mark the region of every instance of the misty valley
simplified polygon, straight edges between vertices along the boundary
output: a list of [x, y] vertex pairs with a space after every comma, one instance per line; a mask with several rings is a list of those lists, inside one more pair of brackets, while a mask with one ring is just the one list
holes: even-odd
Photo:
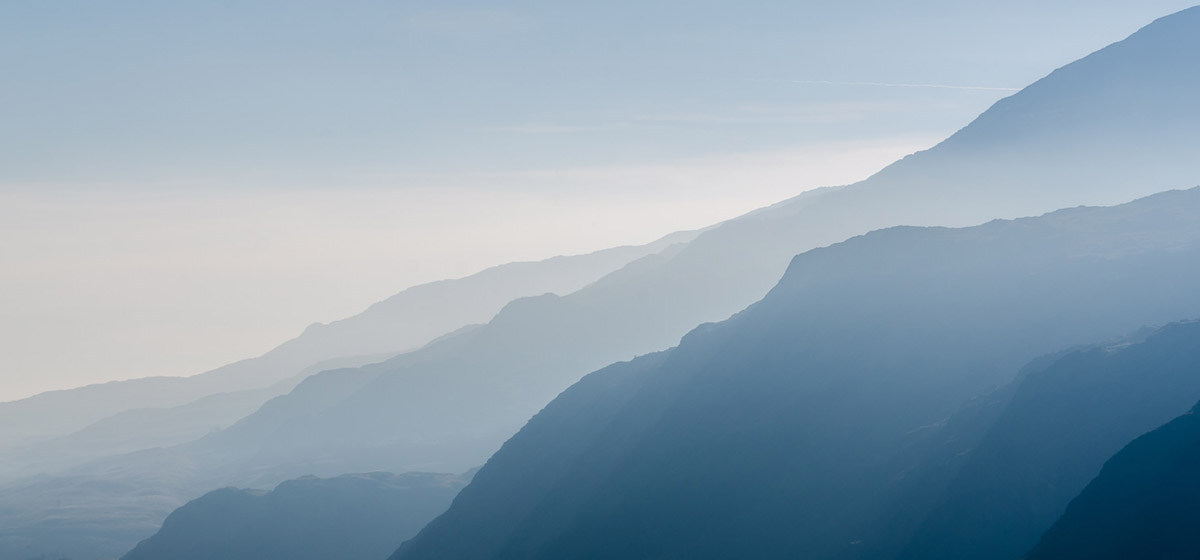
[[0, 401], [0, 560], [481, 560], [798, 558], [836, 560], [1181, 560], [1200, 556], [1200, 5], [1167, 15], [1002, 97], [933, 147], [905, 156], [859, 182], [796, 190], [794, 197], [710, 225], [598, 251], [502, 264], [458, 278], [414, 285], [341, 320], [315, 324], [266, 352], [197, 375], [134, 377]]

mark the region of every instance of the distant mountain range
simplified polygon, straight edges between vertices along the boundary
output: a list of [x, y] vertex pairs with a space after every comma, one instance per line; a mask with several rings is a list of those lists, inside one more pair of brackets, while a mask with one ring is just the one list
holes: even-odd
[[122, 560], [305, 560], [379, 560], [448, 506], [452, 498], [468, 480], [469, 476], [410, 473], [402, 475], [371, 473], [324, 479], [309, 477], [287, 481], [268, 492], [229, 488], [213, 491], [183, 506], [168, 516], [160, 531], [123, 556]]
[[[1114, 204], [1172, 188], [1200, 185], [1199, 107], [1191, 96], [1200, 85], [1200, 9], [1191, 9], [1154, 23], [1126, 40], [1063, 68], [995, 106], [936, 148], [906, 158], [860, 184], [813, 191], [650, 251], [578, 289], [511, 300], [485, 325], [465, 329], [377, 364], [314, 374], [231, 426], [186, 444], [103, 459], [0, 487], [0, 508], [25, 511], [0, 542], [64, 542], [80, 531], [104, 531], [104, 513], [72, 502], [74, 494], [96, 503], [129, 499], [128, 533], [144, 531], [185, 500], [222, 485], [266, 487], [303, 474], [419, 470], [459, 471], [481, 463], [548, 401], [555, 401], [500, 450], [448, 513], [413, 542], [408, 558], [571, 555], [781, 553], [801, 541], [811, 554], [857, 554], [877, 545], [860, 537], [891, 500], [893, 464], [918, 464], [929, 426], [949, 418], [966, 399], [1009, 382], [1020, 366], [1037, 355], [1200, 314], [1194, 289], [1196, 191], [1174, 192], [1113, 209], [1080, 209], [960, 230], [901, 228], [852, 237], [897, 225], [966, 226], [1086, 204]], [[275, 371], [284, 379], [315, 360], [296, 343], [279, 348], [305, 356]], [[679, 348], [604, 370], [565, 390], [590, 371], [678, 344]], [[357, 336], [347, 325], [346, 339], [311, 328], [305, 339], [342, 342]], [[961, 426], [963, 438], [987, 432], [989, 420]], [[460, 319], [429, 330], [422, 342], [466, 324]], [[631, 528], [650, 519], [670, 521], [650, 533]], [[987, 414], [999, 414], [1005, 402], [994, 394]], [[0, 408], [0, 420], [19, 417], [19, 407]], [[465, 549], [448, 545], [470, 530]], [[128, 488], [142, 488], [141, 510]], [[709, 495], [705, 489], [730, 488], [728, 495]]]
[[[401, 464], [461, 470], [481, 461], [543, 404], [583, 374], [611, 362], [669, 347], [696, 324], [724, 319], [762, 297], [776, 283], [792, 255], [876, 229], [901, 224], [972, 225], [992, 218], [1033, 214], [1086, 203], [1117, 203], [1177, 186], [1192, 187], [1200, 182], [1200, 138], [1178, 132], [1200, 123], [1200, 107], [1178, 92], [1200, 91], [1200, 73], [1180, 70], [1200, 68], [1200, 9], [1192, 9], [1154, 23], [1130, 38], [1061, 69], [998, 105], [939, 146], [899, 162], [861, 184], [815, 191], [714, 227], [687, 244], [634, 263], [573, 294], [514, 301], [485, 326], [445, 344], [456, 347], [452, 352], [432, 347], [354, 375], [334, 373], [309, 381], [329, 387], [339, 376], [362, 387], [312, 408], [288, 406], [288, 422], [255, 418], [276, 412], [267, 408], [196, 447], [242, 464], [239, 471], [293, 463], [305, 469], [336, 456], [347, 461], [339, 468], [362, 471], [385, 466], [369, 462], [386, 455]], [[278, 425], [279, 429], [253, 431], [262, 425]], [[270, 408], [282, 408], [287, 395]]]
[[[697, 328], [675, 349], [595, 373], [554, 401], [493, 456], [449, 509], [395, 556], [396, 560], [503, 558], [719, 558], [742, 557], [884, 558], [879, 549], [891, 538], [879, 516], [891, 510], [898, 481], [917, 475], [909, 455], [929, 442], [963, 403], [1012, 378], [1021, 365], [1041, 355], [1151, 325], [1200, 316], [1200, 188], [1165, 193], [1113, 208], [1079, 208], [963, 229], [893, 227], [797, 256], [779, 284], [765, 299], [725, 322]], [[1187, 380], [1148, 392], [1163, 402], [1200, 396], [1200, 382], [1170, 368], [1156, 377]], [[1132, 394], [1125, 432], [1135, 437], [1140, 413], [1153, 421]], [[1157, 412], [1167, 418], [1187, 407]]]
[[[668, 249], [695, 236], [686, 231], [645, 246], [618, 248], [575, 257], [559, 257], [536, 263], [515, 263], [490, 269], [475, 276], [411, 288], [359, 315], [327, 326], [310, 327], [306, 333], [259, 358], [243, 361], [192, 378], [150, 378], [54, 392], [0, 405], [0, 481], [0, 533], [0, 558], [21, 560], [42, 554], [64, 554], [76, 560], [118, 556], [159, 527], [166, 515], [190, 499], [235, 481], [206, 472], [196, 459], [159, 448], [189, 441], [228, 425], [259, 408], [266, 401], [295, 387], [302, 379], [317, 372], [378, 361], [455, 329], [459, 335], [470, 330], [466, 322], [485, 321], [512, 298], [556, 291], [568, 293], [629, 262]], [[307, 471], [248, 482], [242, 486], [269, 487]], [[318, 360], [322, 357], [388, 349], [390, 353]]]
[[[290, 391], [301, 379], [324, 369], [355, 366], [380, 361], [401, 352], [410, 351], [464, 326], [489, 321], [507, 302], [520, 297], [553, 293], [568, 294], [635, 260], [694, 238], [697, 232], [680, 232], [643, 246], [620, 247], [583, 255], [501, 265], [464, 278], [415, 286], [374, 305], [358, 315], [332, 323], [311, 325], [303, 334], [256, 358], [240, 361], [197, 376], [182, 378], [161, 377], [114, 382], [43, 394], [17, 401], [0, 403], [0, 448], [31, 444], [67, 435], [127, 411], [145, 409], [140, 415], [170, 416], [168, 423], [201, 423], [201, 434], [190, 430], [160, 432], [158, 441], [142, 442], [135, 433], [121, 442], [122, 433], [110, 430], [111, 452], [128, 451], [121, 446], [182, 443], [241, 418], [272, 397]], [[194, 415], [195, 402], [208, 396], [210, 404], [202, 415]], [[217, 401], [231, 410], [221, 414]]]

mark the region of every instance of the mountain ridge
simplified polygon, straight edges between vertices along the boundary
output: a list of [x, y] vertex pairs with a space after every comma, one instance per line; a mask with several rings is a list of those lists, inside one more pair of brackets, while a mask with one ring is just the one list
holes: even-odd
[[635, 259], [688, 241], [696, 232], [676, 232], [646, 245], [616, 247], [582, 255], [553, 257], [542, 261], [510, 263], [490, 268], [470, 276], [414, 286], [373, 305], [357, 315], [328, 324], [311, 324], [302, 334], [257, 357], [245, 359], [190, 377], [154, 377], [95, 384], [73, 389], [51, 391], [23, 399], [0, 403], [0, 447], [69, 433], [112, 414], [135, 408], [179, 406], [211, 394], [261, 388], [286, 379], [319, 362], [346, 357], [409, 351], [468, 324], [484, 322], [508, 302], [519, 297], [557, 291], [571, 292]]
[[250, 559], [257, 560], [292, 560], [329, 558], [332, 553], [345, 560], [368, 560], [381, 557], [443, 510], [471, 475], [366, 473], [346, 475], [328, 479], [306, 477], [282, 482], [271, 491], [224, 488], [207, 493], [172, 512], [155, 535], [143, 541], [123, 556], [122, 560]]
[[[905, 559], [977, 558], [981, 560], [1015, 558], [1029, 549], [1100, 469], [1103, 462], [1140, 434], [1153, 429], [1188, 409], [1200, 396], [1200, 379], [1190, 365], [1200, 359], [1200, 322], [1184, 321], [1116, 341], [1065, 352], [1047, 366], [1013, 382], [1005, 408], [975, 441], [961, 442], [945, 452], [957, 454], [963, 464], [947, 476], [944, 486], [922, 515], [923, 519], [897, 557]], [[917, 493], [928, 490], [918, 486]]]
[[[468, 335], [469, 347], [453, 363], [410, 355], [403, 366], [375, 377], [332, 407], [326, 401], [279, 428], [246, 438], [235, 449], [209, 449], [195, 456], [173, 449], [193, 462], [236, 455], [235, 460], [217, 467], [205, 466], [203, 478], [215, 486], [250, 479], [260, 481], [310, 472], [417, 468], [447, 471], [479, 463], [550, 399], [591, 370], [671, 346], [697, 325], [729, 318], [772, 291], [796, 255], [874, 230], [899, 225], [966, 226], [996, 218], [1038, 214], [1065, 207], [1136, 198], [1166, 188], [1200, 183], [1200, 162], [1189, 156], [1200, 147], [1194, 138], [1169, 139], [1145, 132], [1159, 125], [1200, 122], [1195, 105], [1174, 105], [1144, 114], [1146, 126], [1130, 129], [1122, 116], [1111, 113], [1129, 98], [1113, 98], [1093, 80], [1071, 80], [1061, 86], [1072, 102], [1094, 96], [1087, 131], [1075, 131], [1080, 143], [1062, 142], [1031, 146], [996, 133], [998, 144], [970, 154], [952, 153], [945, 146], [908, 157], [864, 182], [850, 186], [820, 190], [709, 229], [685, 245], [643, 260], [567, 296], [532, 300], [510, 309], [490, 330], [486, 325]], [[1160, 89], [1194, 90], [1195, 76], [1168, 72], [1140, 91], [1152, 100]], [[1144, 169], [1161, 164], [1160, 171], [1137, 182], [1116, 167]], [[1012, 372], [984, 363], [984, 374], [1001, 385]], [[1109, 56], [1119, 48], [1095, 59], [1125, 73], [1130, 62]], [[981, 117], [963, 129], [984, 136], [994, 119]], [[345, 377], [351, 385], [380, 372], [368, 369]], [[1199, 49], [1184, 49], [1171, 55], [1195, 62]], [[1040, 93], [1023, 97], [1032, 105], [1055, 102]], [[150, 467], [131, 461], [123, 467], [133, 472]], [[332, 384], [342, 372], [332, 372], [321, 380]], [[1043, 80], [1060, 81], [1061, 73]], [[1190, 157], [1171, 157], [1183, 151]]]
[[[1022, 364], [1041, 354], [1200, 313], [1200, 301], [1191, 288], [1199, 274], [1199, 188], [1152, 196], [1118, 207], [1076, 209], [961, 229], [902, 227], [878, 231], [796, 256], [783, 280], [765, 299], [724, 322], [694, 330], [623, 397], [625, 403], [598, 437], [558, 432], [556, 418], [536, 417], [501, 449], [443, 515], [396, 554], [393, 559], [580, 558], [864, 557], [875, 540], [869, 529], [894, 476], [895, 461], [924, 427], [948, 417], [967, 399], [1008, 380]], [[537, 471], [546, 454], [581, 445], [585, 451], [566, 451], [565, 466], [552, 474]], [[513, 529], [484, 540], [483, 527], [513, 525], [495, 518], [498, 511], [517, 520]], [[547, 498], [519, 509], [503, 497], [521, 491]], [[1100, 294], [1112, 294], [1110, 306], [1092, 305]], [[553, 403], [539, 414], [561, 413], [563, 406]]]
[[1069, 505], [1064, 513], [1024, 558], [1028, 560], [1056, 559], [1060, 560], [1138, 558], [1148, 560], [1164, 560], [1200, 556], [1200, 540], [1196, 537], [1195, 528], [1200, 519], [1196, 513], [1195, 504], [1200, 497], [1200, 485], [1196, 484], [1195, 472], [1200, 466], [1200, 402], [1191, 409], [1167, 423], [1135, 439], [1108, 460], [1098, 474]]

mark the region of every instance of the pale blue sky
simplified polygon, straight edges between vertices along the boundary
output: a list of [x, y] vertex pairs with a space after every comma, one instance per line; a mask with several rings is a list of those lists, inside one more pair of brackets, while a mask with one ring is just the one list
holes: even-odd
[[1187, 6], [1190, 0], [1085, 0], [980, 2], [958, 0], [825, 2], [769, 1], [455, 2], [403, 1], [119, 2], [13, 1], [0, 4], [0, 65], [5, 75], [0, 97], [0, 180], [10, 183], [222, 179], [247, 184], [331, 184], [394, 173], [531, 169], [560, 166], [627, 164], [718, 153], [751, 151], [812, 142], [952, 131], [997, 97], [997, 91], [836, 85], [811, 82], [857, 82], [1022, 87], [1055, 67], [1129, 33], [1149, 20]]
[[818, 186], [854, 181], [955, 131], [1002, 96], [1195, 0], [923, 1], [613, 1], [601, 2], [325, 1], [8, 1], [0, 2], [0, 349], [0, 400], [90, 382], [158, 374], [186, 375], [260, 353], [317, 321], [340, 319], [412, 284], [470, 273], [489, 265], [652, 240], [673, 230], [704, 226]]

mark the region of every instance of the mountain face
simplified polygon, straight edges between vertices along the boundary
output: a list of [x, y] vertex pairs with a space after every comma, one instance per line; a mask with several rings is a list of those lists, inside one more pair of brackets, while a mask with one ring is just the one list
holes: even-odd
[[297, 375], [263, 388], [212, 394], [178, 406], [137, 408], [119, 412], [95, 422], [75, 432], [27, 444], [17, 444], [5, 449], [0, 458], [0, 480], [18, 480], [33, 473], [61, 472], [99, 458], [188, 442], [229, 426], [237, 420], [259, 409], [267, 400], [290, 391], [305, 378], [324, 370], [362, 366], [390, 358], [390, 354], [384, 355], [349, 357], [323, 361], [301, 371]]
[[[1152, 193], [1146, 189], [1187, 188], [1197, 184], [1194, 127], [1200, 112], [1193, 100], [1200, 89], [1200, 5], [1155, 21], [1132, 36], [1059, 69], [1011, 97], [999, 101], [972, 124], [929, 151], [902, 160], [867, 181], [865, 190], [892, 191], [897, 205], [916, 192], [937, 193], [952, 200], [965, 196], [987, 196], [994, 205], [988, 215], [961, 216], [965, 220], [1027, 215], [1080, 204], [1113, 205]], [[906, 193], [893, 188], [904, 184]]]
[[463, 476], [413, 473], [396, 476], [389, 473], [373, 473], [324, 479], [309, 477], [283, 482], [270, 492], [227, 488], [214, 491], [188, 503], [169, 515], [159, 532], [137, 545], [122, 560], [298, 560], [311, 559], [378, 560], [444, 510], [468, 479]]
[[[444, 333], [433, 330], [469, 318], [484, 321], [512, 297], [554, 290], [570, 291], [621, 265], [646, 254], [667, 250], [695, 234], [681, 233], [644, 247], [627, 247], [576, 257], [561, 257], [538, 263], [518, 263], [491, 269], [472, 277], [411, 289], [370, 310], [371, 320], [352, 318], [325, 328], [317, 328], [263, 357], [245, 361], [194, 378], [157, 378], [120, 382], [40, 395], [26, 400], [0, 404], [0, 439], [11, 444], [0, 456], [0, 540], [0, 558], [23, 559], [40, 555], [65, 555], [75, 560], [110, 558], [122, 554], [158, 529], [167, 515], [186, 502], [214, 488], [229, 486], [270, 487], [287, 479], [318, 472], [326, 476], [354, 472], [414, 470], [388, 456], [371, 462], [369, 468], [281, 469], [235, 474], [212, 467], [221, 459], [154, 447], [179, 444], [182, 438], [198, 438], [230, 424], [275, 395], [288, 392], [303, 378], [318, 372], [307, 361], [325, 353], [363, 348], [338, 346], [338, 340], [354, 338], [353, 332], [368, 331], [359, 344], [371, 344], [389, 338], [384, 331], [426, 333], [430, 338]], [[304, 407], [342, 394], [318, 383], [296, 394]], [[387, 355], [327, 360], [318, 363], [321, 368], [343, 368], [386, 359]], [[251, 386], [286, 372], [293, 376], [264, 389], [208, 394], [238, 386]], [[456, 347], [448, 341], [470, 334], [469, 326], [430, 343], [446, 351]], [[34, 435], [42, 439], [70, 429], [78, 432], [18, 445]], [[343, 334], [326, 338], [312, 334], [319, 331]], [[409, 345], [401, 338], [393, 338], [393, 344]], [[419, 356], [437, 355], [441, 350], [430, 350]], [[491, 302], [496, 304], [487, 310], [477, 305]], [[80, 429], [90, 418], [102, 419]], [[307, 347], [307, 340], [325, 340]]]
[[[189, 465], [187, 477], [156, 477], [155, 491], [179, 503], [209, 489], [232, 484], [262, 486], [307, 473], [322, 475], [379, 470], [460, 470], [480, 463], [554, 396], [588, 372], [617, 361], [669, 347], [698, 324], [725, 319], [763, 297], [778, 282], [793, 255], [896, 224], [970, 226], [992, 218], [1033, 215], [1063, 207], [1128, 200], [1168, 188], [1200, 183], [1200, 137], [1161, 133], [1200, 125], [1200, 105], [1164, 98], [1164, 91], [1195, 92], [1196, 73], [1176, 70], [1197, 67], [1200, 55], [1194, 31], [1199, 11], [1189, 10], [1151, 25], [1133, 37], [1060, 70], [996, 106], [940, 146], [904, 159], [861, 184], [813, 191], [707, 230], [691, 241], [634, 261], [589, 286], [561, 297], [543, 296], [513, 301], [484, 326], [376, 366], [317, 375], [227, 430], [165, 452], [141, 453], [55, 475], [87, 477], [97, 487], [114, 478], [129, 482], [180, 463]], [[1002, 384], [1020, 362], [978, 365], [980, 376]], [[48, 488], [49, 481], [24, 481], [13, 489]], [[974, 393], [979, 383], [965, 383], [946, 392]], [[1159, 323], [1180, 317], [1164, 311], [1145, 322]], [[171, 509], [158, 507], [143, 513], [151, 520]], [[1111, 86], [1135, 77], [1118, 96]], [[1039, 124], [1051, 114], [1063, 116], [1050, 125]]]
[[1121, 343], [1068, 353], [1050, 366], [1021, 380], [1002, 414], [984, 438], [958, 446], [955, 453], [966, 460], [900, 557], [907, 559], [1016, 559], [1036, 542], [1039, 535], [1061, 515], [1068, 503], [1099, 471], [1103, 463], [1130, 440], [1187, 410], [1200, 396], [1200, 322], [1170, 325], [1140, 341]]
[[1119, 559], [1170, 560], [1200, 557], [1200, 508], [1200, 479], [1196, 475], [1200, 468], [1200, 404], [1185, 414], [1135, 440], [1106, 462], [1099, 474], [1070, 504], [1064, 514], [1042, 537], [1040, 542], [1024, 557], [1028, 560], [1115, 560]]
[[[899, 228], [883, 230], [795, 257], [781, 283], [764, 299], [726, 322], [696, 328], [673, 351], [595, 373], [549, 406], [498, 451], [447, 511], [393, 557], [398, 559], [581, 558], [876, 557], [878, 523], [897, 482], [909, 472], [908, 455], [972, 397], [1009, 380], [1022, 364], [1050, 351], [1121, 335], [1137, 328], [1200, 315], [1200, 219], [1200, 189], [1161, 194], [1118, 207], [1068, 209], [1037, 218], [993, 222], [967, 229]], [[569, 403], [590, 402], [588, 386], [602, 388], [593, 406], [577, 407]]]
[[[392, 448], [403, 462], [449, 461], [439, 468], [455, 470], [477, 463], [543, 404], [583, 374], [605, 364], [669, 347], [696, 324], [724, 319], [758, 299], [774, 285], [793, 255], [875, 229], [901, 224], [970, 225], [997, 217], [1034, 214], [1084, 203], [1121, 202], [1173, 186], [1200, 184], [1200, 140], [1190, 134], [1167, 133], [1200, 125], [1200, 108], [1187, 100], [1200, 81], [1200, 8], [1161, 19], [1124, 41], [1063, 68], [998, 105], [939, 146], [901, 161], [861, 184], [812, 192], [710, 229], [686, 245], [634, 263], [584, 289], [561, 298], [543, 297], [514, 302], [447, 359], [414, 359], [418, 366], [393, 367], [336, 404], [296, 413], [281, 431], [222, 436], [239, 441], [243, 460], [261, 464], [315, 460], [326, 454], [345, 457]], [[350, 467], [361, 471], [373, 468], [364, 462]], [[411, 440], [436, 444], [418, 449]]]
[[[353, 356], [366, 356], [412, 350], [461, 327], [487, 321], [509, 301], [521, 297], [552, 293], [566, 294], [576, 290], [634, 260], [694, 238], [696, 232], [681, 232], [643, 246], [614, 248], [585, 255], [554, 258], [538, 262], [514, 263], [495, 267], [461, 279], [441, 281], [413, 287], [376, 304], [355, 316], [328, 324], [313, 324], [302, 334], [259, 357], [240, 361], [194, 377], [134, 379], [46, 393], [18, 401], [0, 403], [0, 448], [65, 435], [120, 412], [137, 409], [181, 406], [208, 395], [263, 388], [285, 380], [319, 362]], [[277, 393], [265, 394], [260, 403], [295, 386], [293, 381]], [[221, 422], [225, 426], [240, 415]]]

